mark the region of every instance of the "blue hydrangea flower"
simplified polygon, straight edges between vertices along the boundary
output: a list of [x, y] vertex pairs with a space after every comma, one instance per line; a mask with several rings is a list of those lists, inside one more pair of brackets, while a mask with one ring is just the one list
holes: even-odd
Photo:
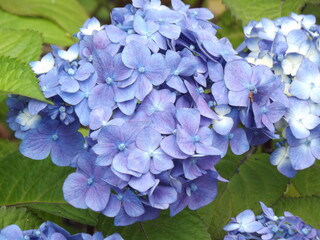
[[62, 166], [67, 166], [71, 164], [72, 160], [78, 152], [82, 148], [83, 142], [83, 136], [78, 131], [80, 125], [76, 122], [67, 126], [63, 124], [56, 120], [45, 120], [40, 123], [38, 127], [28, 132], [24, 137], [22, 142], [20, 146], [20, 152], [24, 155], [33, 159], [40, 160], [47, 158], [50, 153], [52, 161], [57, 165]]
[[280, 240], [287, 239], [293, 240], [294, 239], [315, 240], [319, 238], [320, 234], [319, 230], [315, 229], [309, 225], [308, 225], [300, 218], [288, 212], [284, 212], [284, 216], [279, 217], [275, 215], [273, 209], [267, 207], [264, 203], [260, 202], [260, 205], [262, 210], [262, 214], [255, 216], [251, 210], [246, 210], [241, 213], [234, 219], [223, 228], [223, 229], [229, 233], [224, 237], [224, 240], [241, 239], [245, 240], [248, 239]]
[[10, 225], [0, 230], [0, 239], [5, 240], [27, 240], [25, 239], [40, 240], [46, 239], [55, 240], [124, 240], [117, 232], [105, 238], [101, 232], [97, 232], [92, 235], [84, 233], [80, 233], [78, 234], [72, 235], [67, 231], [53, 222], [47, 221], [40, 225], [39, 229], [32, 229], [23, 231], [16, 225]]
[[142, 101], [152, 90], [154, 84], [156, 87], [165, 81], [165, 63], [164, 59], [161, 54], [151, 54], [150, 50], [144, 45], [135, 41], [128, 44], [124, 49], [122, 55], [122, 60], [125, 66], [133, 70], [132, 76], [130, 77], [130, 81], [134, 82], [134, 93], [138, 100]]
[[105, 171], [103, 167], [95, 166], [95, 154], [87, 153], [80, 158], [77, 162], [78, 168], [76, 173], [73, 173], [68, 176], [63, 186], [64, 198], [72, 205], [78, 208], [84, 209], [89, 208], [95, 211], [102, 211], [106, 206], [108, 202], [110, 194], [110, 186], [103, 180]]

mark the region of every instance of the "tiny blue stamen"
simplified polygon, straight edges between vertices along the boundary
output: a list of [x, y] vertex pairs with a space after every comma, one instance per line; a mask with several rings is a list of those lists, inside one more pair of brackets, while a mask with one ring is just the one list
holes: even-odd
[[107, 126], [107, 122], [106, 121], [102, 121], [102, 125], [103, 127]]
[[70, 68], [69, 68], [67, 73], [70, 75], [74, 75], [75, 71], [74, 69]]
[[175, 76], [177, 76], [181, 73], [180, 72], [179, 70], [175, 70], [174, 73]]
[[150, 152], [152, 153], [149, 153], [149, 157], [152, 158], [155, 156], [154, 152]]
[[90, 54], [87, 58], [89, 62], [92, 62], [93, 60], [93, 56], [91, 55]]
[[117, 198], [120, 202], [123, 198], [123, 195], [122, 194], [118, 194], [117, 197]]
[[195, 50], [195, 46], [194, 45], [190, 45], [189, 47], [191, 51], [192, 49], [192, 51]]
[[264, 106], [263, 106], [260, 111], [262, 112], [260, 113], [267, 113], [268, 112], [268, 108]]
[[197, 135], [193, 137], [193, 141], [194, 143], [199, 142], [200, 138], [198, 135]]
[[141, 67], [137, 70], [141, 73], [144, 73], [145, 72], [145, 68], [143, 67]]
[[123, 151], [126, 147], [127, 146], [123, 143], [121, 143], [118, 145], [118, 149], [121, 151]]
[[316, 88], [314, 87], [316, 86], [314, 82], [312, 82], [311, 84], [310, 82], [310, 87], [312, 88]]
[[209, 100], [208, 105], [210, 108], [215, 106], [215, 102], [214, 101], [210, 101]]
[[199, 15], [198, 14], [198, 11], [192, 11], [192, 15], [195, 16]]
[[256, 86], [252, 85], [248, 85], [247, 89], [248, 87], [248, 91], [249, 90], [254, 94], [258, 93], [257, 92], [257, 90]]
[[308, 235], [310, 233], [310, 229], [307, 227], [306, 227], [302, 229], [302, 233], [305, 235]]
[[176, 135], [177, 131], [175, 128], [172, 132], [173, 135]]
[[134, 33], [134, 30], [133, 29], [129, 29], [127, 32], [129, 35]]
[[197, 185], [193, 183], [190, 185], [190, 188], [193, 193], [194, 192], [198, 189]]
[[90, 94], [90, 92], [85, 92], [84, 95], [85, 98], [88, 98]]
[[230, 140], [234, 138], [234, 134], [232, 133], [231, 132], [228, 136], [229, 140]]
[[105, 80], [106, 83], [110, 85], [111, 84], [113, 83], [113, 79], [111, 77], [107, 77]]
[[310, 146], [311, 144], [311, 140], [310, 139], [306, 139], [304, 144], [307, 146]]
[[196, 164], [198, 160], [197, 158], [192, 158], [191, 161], [192, 164]]
[[66, 111], [66, 110], [65, 106], [61, 106], [60, 108], [59, 106], [59, 111], [62, 113]]
[[57, 138], [59, 138], [57, 134], [53, 134], [51, 137], [51, 139], [55, 141], [59, 139]]
[[198, 93], [200, 94], [204, 93], [204, 89], [201, 87], [200, 86], [197, 90]]
[[88, 185], [92, 185], [94, 181], [94, 179], [92, 177], [88, 179], [87, 182]]

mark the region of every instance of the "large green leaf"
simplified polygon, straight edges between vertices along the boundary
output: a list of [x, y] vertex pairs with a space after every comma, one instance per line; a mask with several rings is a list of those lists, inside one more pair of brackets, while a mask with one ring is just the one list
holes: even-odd
[[316, 163], [316, 164], [309, 168], [305, 170], [299, 171], [295, 178], [293, 179], [293, 183], [297, 190], [301, 195], [306, 197], [311, 196], [315, 196], [320, 197], [320, 162], [318, 159]]
[[30, 67], [25, 64], [18, 61], [18, 60], [3, 56], [0, 56], [0, 92], [11, 94], [15, 94], [25, 96], [43, 101], [49, 102], [43, 95], [38, 84], [38, 80], [35, 76], [35, 74], [31, 71]]
[[73, 34], [78, 31], [84, 22], [88, 17], [85, 11], [81, 5], [75, 0], [67, 0], [69, 1], [61, 0], [0, 0], [0, 7], [8, 12], [24, 16], [39, 16], [48, 19], [52, 20], [68, 32], [68, 33]]
[[226, 6], [236, 18], [241, 20], [245, 26], [250, 20], [261, 20], [262, 17], [273, 19], [283, 16], [286, 16], [290, 14], [290, 12], [294, 12], [299, 13], [301, 8], [305, 5], [305, 0], [288, 0], [284, 1], [280, 0], [267, 0], [269, 1], [263, 0], [223, 0], [223, 2]]
[[42, 51], [42, 38], [41, 34], [32, 30], [23, 30], [1, 29], [0, 27], [0, 56], [8, 56], [13, 58], [17, 58], [25, 62], [28, 62], [38, 60]]
[[42, 220], [40, 219], [34, 214], [30, 212], [25, 208], [7, 207], [1, 207], [0, 210], [0, 229], [1, 229], [9, 225], [14, 224], [18, 225], [22, 230], [34, 229], [39, 227], [39, 226], [42, 222]]
[[[220, 189], [217, 199], [209, 205], [198, 211], [201, 216], [206, 219], [206, 223], [210, 226], [209, 231], [213, 239], [221, 240], [226, 233], [221, 228], [228, 223], [230, 219], [246, 209], [252, 209], [253, 211], [260, 212], [259, 201], [263, 201], [266, 205], [271, 205], [276, 202], [283, 194], [286, 189], [286, 186], [289, 180], [278, 172], [276, 168], [269, 163], [269, 154], [260, 153], [251, 155], [248, 159], [245, 159], [239, 163], [236, 173], [234, 174], [224, 188]], [[208, 220], [208, 215], [211, 218]]]
[[53, 44], [68, 46], [74, 43], [72, 36], [53, 22], [47, 19], [41, 18], [37, 18], [17, 16], [6, 12], [0, 9], [0, 24], [1, 28], [7, 28], [11, 29], [24, 30], [28, 29], [36, 31], [43, 35], [44, 42], [48, 43]]
[[0, 169], [0, 187], [1, 191], [0, 200], [0, 206], [5, 206], [26, 207], [32, 210], [34, 209], [44, 211], [57, 216], [60, 216], [86, 224], [96, 226], [98, 219], [98, 214], [88, 210], [76, 209], [63, 200], [62, 188], [63, 182], [70, 172], [74, 171], [74, 169], [68, 168], [64, 168], [53, 165], [49, 159], [39, 161], [31, 160], [22, 156], [19, 152], [14, 152], [0, 159], [1, 168]]
[[149, 240], [179, 240], [177, 239], [190, 240], [198, 239], [205, 240], [211, 240], [210, 235], [207, 231], [207, 227], [195, 212], [185, 210], [172, 218], [171, 218], [167, 212], [163, 213], [162, 216], [155, 220], [138, 223], [131, 226], [123, 227], [116, 227], [112, 226], [112, 222], [110, 219], [104, 218], [100, 220], [98, 227], [99, 230], [103, 231], [107, 234], [118, 232], [124, 239], [129, 240], [140, 240], [144, 239]]

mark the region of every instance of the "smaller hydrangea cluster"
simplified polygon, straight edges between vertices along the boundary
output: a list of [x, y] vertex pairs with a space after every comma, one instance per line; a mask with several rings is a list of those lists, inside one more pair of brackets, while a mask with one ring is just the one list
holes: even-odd
[[281, 173], [289, 177], [293, 177], [297, 171], [307, 168], [314, 164], [315, 160], [320, 158], [320, 107], [320, 39], [319, 41], [320, 27], [316, 23], [316, 18], [312, 15], [297, 15], [293, 13], [288, 17], [282, 17], [275, 20], [263, 19], [260, 22], [252, 21], [244, 29], [246, 40], [238, 49], [243, 57], [249, 62], [256, 65], [264, 65], [271, 69], [273, 73], [280, 77], [281, 81], [274, 85], [269, 85], [270, 89], [276, 87], [277, 89], [272, 96], [272, 102], [262, 103], [253, 103], [252, 112], [260, 112], [259, 116], [264, 116], [258, 119], [254, 117], [256, 124], [261, 124], [266, 126], [269, 130], [274, 131], [274, 127], [270, 125], [282, 115], [281, 121], [276, 124], [275, 128], [282, 136], [282, 140], [277, 145], [278, 147], [271, 156], [271, 163], [276, 166]]
[[308, 225], [300, 218], [294, 215], [289, 212], [284, 212], [284, 216], [279, 217], [275, 215], [273, 209], [267, 207], [264, 203], [260, 202], [263, 213], [260, 215], [255, 216], [252, 210], [246, 210], [239, 214], [236, 218], [232, 218], [232, 221], [222, 228], [229, 233], [224, 238], [224, 240], [251, 240], [255, 239], [260, 240], [260, 239], [267, 240], [288, 239], [293, 240], [320, 240], [320, 230], [315, 229], [309, 225]]
[[117, 233], [111, 235], [105, 238], [101, 232], [97, 232], [92, 235], [84, 233], [80, 233], [78, 234], [72, 235], [67, 231], [61, 227], [52, 222], [48, 221], [42, 224], [38, 229], [35, 229], [23, 231], [16, 225], [10, 225], [0, 230], [0, 239], [3, 240], [123, 240], [123, 238]]

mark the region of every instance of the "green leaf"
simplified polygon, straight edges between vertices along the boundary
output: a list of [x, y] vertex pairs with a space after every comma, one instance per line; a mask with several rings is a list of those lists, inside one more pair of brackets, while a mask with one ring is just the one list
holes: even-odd
[[133, 240], [139, 240], [143, 239], [150, 240], [178, 240], [176, 239], [191, 240], [197, 239], [206, 240], [211, 240], [210, 235], [207, 231], [207, 228], [203, 222], [195, 212], [185, 210], [172, 218], [171, 218], [167, 212], [163, 213], [162, 216], [155, 220], [138, 223], [130, 226], [122, 227], [114, 227], [110, 219], [106, 218], [101, 219], [98, 225], [98, 229], [105, 232], [107, 234], [118, 232], [124, 239]]
[[42, 37], [39, 33], [32, 30], [23, 30], [1, 29], [0, 27], [0, 55], [4, 56], [8, 56], [14, 58], [18, 58], [18, 59], [28, 63], [28, 62], [38, 60], [42, 51]]
[[35, 74], [31, 71], [30, 67], [14, 59], [8, 57], [0, 56], [0, 92], [25, 96], [50, 103], [43, 95], [38, 84], [38, 80], [35, 76]]
[[303, 196], [315, 196], [320, 197], [320, 189], [319, 185], [320, 181], [320, 161], [318, 160], [313, 166], [305, 170], [299, 171], [298, 173], [292, 181], [298, 192]]
[[17, 151], [18, 147], [19, 146], [15, 143], [11, 141], [1, 139], [0, 142], [0, 158], [1, 158], [16, 151]]
[[74, 169], [68, 168], [64, 168], [53, 165], [49, 159], [41, 161], [31, 160], [22, 156], [19, 152], [15, 152], [0, 159], [1, 168], [0, 169], [0, 187], [1, 191], [0, 200], [0, 206], [5, 206], [26, 207], [27, 209], [34, 210], [34, 209], [44, 211], [54, 215], [67, 218], [78, 222], [95, 226], [98, 220], [98, 213], [87, 210], [76, 209], [64, 201], [62, 190], [63, 183], [69, 173], [74, 171]]
[[217, 34], [218, 38], [226, 37], [229, 39], [235, 49], [237, 47], [244, 41], [244, 37], [243, 28], [240, 21], [236, 21], [236, 20], [233, 16], [232, 18], [230, 11], [225, 11], [224, 13], [217, 18], [217, 22], [215, 23], [222, 29], [218, 29]]
[[1, 28], [6, 28], [20, 30], [24, 30], [28, 29], [36, 31], [42, 34], [45, 43], [55, 44], [59, 45], [68, 46], [74, 43], [72, 36], [53, 22], [47, 19], [17, 16], [6, 12], [0, 9], [0, 24]]
[[282, 16], [286, 16], [290, 14], [290, 12], [294, 12], [299, 13], [301, 9], [305, 4], [305, 0], [268, 0], [270, 1], [262, 0], [223, 0], [223, 2], [226, 6], [236, 18], [241, 20], [245, 26], [250, 20], [261, 20], [261, 18], [268, 18], [273, 19], [278, 18]]
[[283, 216], [283, 211], [288, 211], [295, 215], [300, 217], [301, 218], [308, 224], [309, 224], [315, 228], [320, 228], [320, 198], [314, 197], [306, 197], [302, 198], [283, 198], [273, 206], [273, 207], [275, 211], [278, 216]]
[[30, 212], [28, 212], [26, 208], [6, 207], [1, 207], [0, 210], [0, 229], [1, 229], [9, 225], [14, 224], [18, 225], [22, 230], [34, 229], [39, 227], [42, 222], [37, 216]]
[[85, 11], [81, 5], [75, 0], [67, 0], [69, 1], [61, 0], [0, 0], [0, 7], [6, 11], [15, 14], [25, 16], [37, 16], [49, 19], [56, 23], [70, 34], [76, 33], [83, 24], [88, 17], [87, 13]]
[[[207, 219], [206, 223], [210, 226], [209, 231], [211, 233], [212, 239], [223, 239], [225, 233], [222, 229], [230, 220], [230, 219], [246, 209], [251, 209], [257, 212], [261, 212], [259, 204], [259, 201], [263, 201], [266, 205], [270, 205], [278, 201], [278, 200], [286, 189], [286, 186], [289, 180], [278, 172], [276, 168], [269, 163], [269, 154], [260, 153], [251, 155], [248, 160], [241, 161], [238, 169], [238, 173], [234, 174], [224, 188], [219, 189], [218, 197], [209, 205], [198, 211], [202, 218]], [[210, 221], [208, 221], [208, 216], [210, 216]]]

